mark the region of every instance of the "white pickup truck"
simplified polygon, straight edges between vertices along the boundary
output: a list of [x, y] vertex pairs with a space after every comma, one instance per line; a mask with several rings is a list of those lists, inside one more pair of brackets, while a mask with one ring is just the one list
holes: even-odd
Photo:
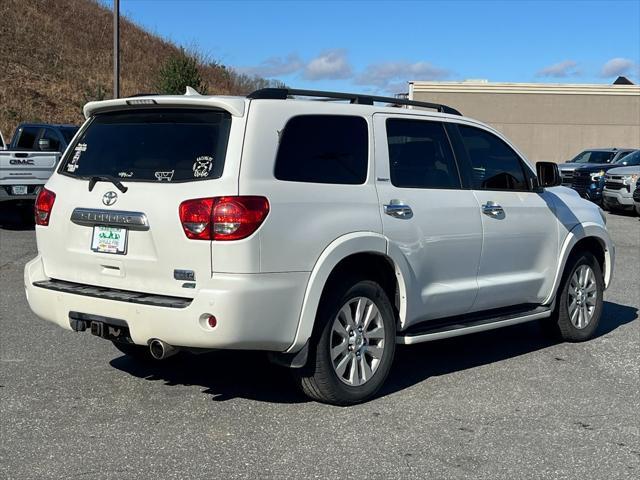
[[10, 200], [33, 200], [51, 175], [60, 157], [75, 134], [79, 127], [72, 125], [29, 124], [21, 124], [17, 128], [12, 140], [5, 150], [0, 148], [0, 202]]

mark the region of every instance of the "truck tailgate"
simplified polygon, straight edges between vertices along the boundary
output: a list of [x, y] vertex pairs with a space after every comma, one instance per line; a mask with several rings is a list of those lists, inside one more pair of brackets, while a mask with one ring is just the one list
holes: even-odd
[[17, 183], [26, 184], [44, 184], [51, 175], [60, 157], [60, 152], [40, 152], [18, 151], [0, 151], [0, 184], [13, 184]]

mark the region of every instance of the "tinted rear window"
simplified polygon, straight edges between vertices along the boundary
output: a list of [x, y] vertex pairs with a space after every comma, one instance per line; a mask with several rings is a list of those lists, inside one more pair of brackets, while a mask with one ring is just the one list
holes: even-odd
[[362, 184], [366, 181], [368, 160], [368, 129], [366, 121], [362, 117], [325, 115], [307, 115], [295, 117], [289, 120], [282, 134], [275, 166], [275, 177], [280, 180], [303, 182], [339, 184]]
[[22, 127], [18, 132], [18, 141], [16, 147], [18, 149], [32, 150], [36, 148], [35, 141], [39, 131], [39, 127]]
[[191, 109], [154, 109], [106, 113], [95, 116], [69, 149], [61, 167], [61, 173], [76, 177], [106, 176], [130, 181], [173, 182], [203, 180], [218, 178], [222, 175], [232, 116], [228, 112]]

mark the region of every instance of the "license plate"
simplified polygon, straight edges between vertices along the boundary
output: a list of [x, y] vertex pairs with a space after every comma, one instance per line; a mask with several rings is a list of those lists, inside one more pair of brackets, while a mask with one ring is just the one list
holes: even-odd
[[11, 189], [13, 195], [26, 195], [28, 192], [28, 187], [26, 186], [12, 186]]
[[91, 250], [101, 253], [126, 254], [128, 232], [126, 228], [111, 227], [105, 226], [94, 226], [92, 239]]

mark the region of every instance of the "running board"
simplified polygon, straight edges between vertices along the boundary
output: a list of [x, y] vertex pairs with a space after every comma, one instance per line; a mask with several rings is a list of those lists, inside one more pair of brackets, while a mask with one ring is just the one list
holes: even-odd
[[[535, 309], [525, 312], [466, 322], [460, 320], [454, 324], [444, 326], [440, 325], [430, 329], [423, 328], [418, 332], [410, 333], [396, 336], [396, 343], [408, 345], [454, 337], [489, 330], [505, 327], [539, 319], [551, 317], [552, 309], [548, 307], [539, 307]], [[429, 322], [425, 322], [427, 327]]]

